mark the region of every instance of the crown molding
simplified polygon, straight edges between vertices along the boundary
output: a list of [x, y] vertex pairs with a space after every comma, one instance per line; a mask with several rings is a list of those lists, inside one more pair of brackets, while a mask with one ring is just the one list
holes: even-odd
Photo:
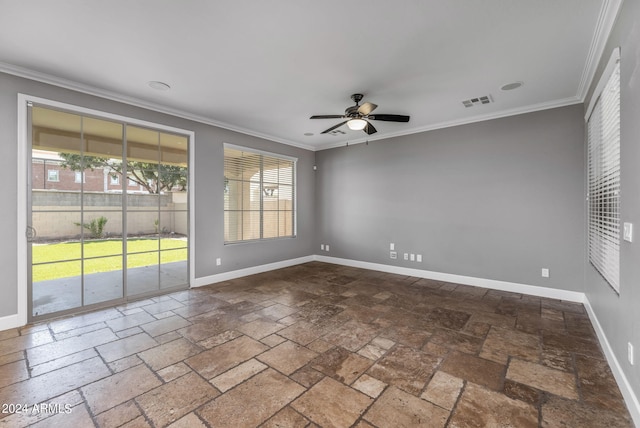
[[83, 84], [55, 76], [6, 63], [0, 62], [0, 71], [5, 73], [99, 97], [209, 125], [251, 136], [303, 149], [311, 151], [317, 151], [392, 138], [501, 118], [571, 105], [584, 102], [592, 83], [605, 47], [622, 4], [623, 0], [604, 0], [599, 14], [597, 23], [577, 91], [576, 96], [528, 106], [460, 119], [436, 123], [421, 127], [411, 128], [396, 132], [374, 137], [362, 137], [351, 140], [347, 139], [324, 144], [311, 145], [277, 137], [215, 120], [185, 111], [171, 108], [114, 92]]
[[171, 108], [155, 103], [88, 85], [7, 63], [0, 62], [0, 72], [35, 81], [114, 101], [181, 118], [204, 124], [213, 126], [251, 136], [311, 151], [316, 151], [315, 147], [290, 140], [284, 139], [261, 133], [245, 128], [213, 120], [209, 118], [178, 109]]
[[573, 96], [566, 98], [527, 106], [519, 108], [504, 110], [457, 120], [439, 122], [422, 127], [412, 128], [397, 132], [383, 135], [371, 138], [362, 138], [320, 145], [316, 149], [316, 151], [363, 143], [409, 135], [452, 127], [480, 122], [512, 116], [578, 104], [584, 102], [577, 97]]
[[208, 125], [275, 142], [311, 151], [316, 151], [398, 137], [451, 127], [479, 122], [576, 104], [584, 101], [578, 97], [573, 97], [541, 103], [514, 109], [504, 110], [457, 120], [446, 121], [369, 138], [365, 137], [352, 140], [343, 140], [329, 144], [310, 145], [276, 137], [222, 122], [181, 110], [171, 108], [114, 92], [87, 85], [44, 73], [6, 63], [0, 61], [0, 72], [98, 97], [111, 100]]
[[584, 102], [595, 77], [596, 72], [608, 40], [624, 0], [604, 0], [598, 18], [585, 64], [577, 91], [577, 98]]
[[447, 121], [433, 124], [419, 128], [413, 128], [398, 132], [372, 138], [362, 138], [319, 145], [315, 150], [322, 150], [369, 142], [384, 139], [468, 124], [510, 116], [566, 106], [575, 104], [584, 103], [589, 90], [593, 83], [594, 78], [608, 40], [624, 0], [604, 0], [601, 8], [577, 91], [575, 96], [553, 101], [510, 110], [501, 111], [485, 115], [481, 115], [459, 120]]

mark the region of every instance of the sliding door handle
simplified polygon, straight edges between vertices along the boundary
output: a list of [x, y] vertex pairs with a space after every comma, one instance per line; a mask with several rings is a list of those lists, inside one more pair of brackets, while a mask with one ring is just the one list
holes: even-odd
[[33, 242], [35, 239], [37, 235], [36, 229], [35, 228], [31, 226], [27, 226], [26, 229], [25, 233], [27, 240], [27, 242]]

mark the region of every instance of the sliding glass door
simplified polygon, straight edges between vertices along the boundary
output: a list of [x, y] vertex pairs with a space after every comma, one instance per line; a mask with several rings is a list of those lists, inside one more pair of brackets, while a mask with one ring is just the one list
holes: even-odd
[[80, 308], [116, 303], [130, 298], [157, 294], [163, 291], [186, 288], [189, 282], [188, 225], [188, 137], [118, 121], [33, 105], [29, 110], [29, 126], [31, 153], [28, 163], [30, 187], [28, 196], [29, 264], [30, 320], [76, 311]]
[[[184, 136], [170, 134], [133, 126], [127, 126], [127, 170], [132, 180], [129, 184], [141, 183], [146, 189], [144, 196], [137, 193], [128, 193], [126, 204], [127, 229], [126, 233], [127, 295], [131, 296], [175, 287], [188, 282], [188, 247], [187, 232], [188, 220], [187, 197], [187, 151], [188, 139]], [[166, 191], [173, 188], [173, 192]]]

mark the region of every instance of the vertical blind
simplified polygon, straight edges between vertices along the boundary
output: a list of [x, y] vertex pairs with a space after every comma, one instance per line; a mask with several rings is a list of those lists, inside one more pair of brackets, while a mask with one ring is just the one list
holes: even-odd
[[229, 146], [225, 146], [224, 153], [225, 198], [224, 203], [224, 234], [226, 243], [252, 240], [295, 236], [295, 159]]
[[619, 292], [620, 222], [620, 76], [619, 63], [616, 61], [613, 71], [607, 81], [598, 97], [587, 123], [588, 145], [588, 169], [589, 259], [592, 264], [615, 290]]

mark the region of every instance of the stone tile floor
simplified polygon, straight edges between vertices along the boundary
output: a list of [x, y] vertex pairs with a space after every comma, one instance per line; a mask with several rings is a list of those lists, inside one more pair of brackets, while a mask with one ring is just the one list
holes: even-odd
[[315, 262], [84, 314], [0, 332], [0, 426], [73, 427], [306, 427], [629, 427], [633, 425], [583, 306], [579, 304]]

